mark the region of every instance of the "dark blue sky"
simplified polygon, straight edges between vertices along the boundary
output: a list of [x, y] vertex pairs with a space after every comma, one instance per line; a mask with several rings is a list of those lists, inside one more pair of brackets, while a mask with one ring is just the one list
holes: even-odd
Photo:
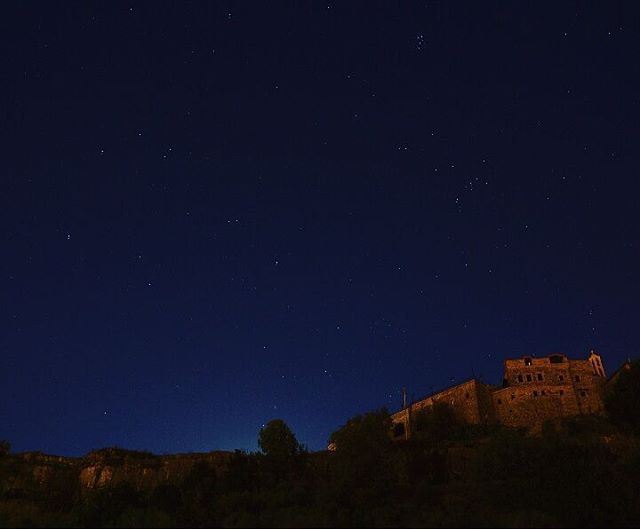
[[0, 438], [8, 438], [16, 449], [78, 455], [109, 444], [167, 453], [255, 447], [258, 428], [270, 418], [282, 417], [312, 450], [324, 447], [329, 433], [356, 413], [383, 406], [398, 408], [403, 385], [417, 397], [475, 374], [499, 384], [503, 358], [558, 351], [584, 357], [591, 346], [599, 349], [610, 372], [640, 349], [640, 224], [638, 220], [640, 91], [638, 3], [528, 3], [453, 2], [379, 3], [14, 2], [3, 4], [1, 32], [2, 159], [0, 225]]

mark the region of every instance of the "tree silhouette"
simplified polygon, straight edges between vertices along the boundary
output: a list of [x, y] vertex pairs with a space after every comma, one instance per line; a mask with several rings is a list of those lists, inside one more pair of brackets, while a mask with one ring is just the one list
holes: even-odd
[[637, 433], [640, 433], [640, 408], [637, 403], [640, 401], [640, 361], [636, 360], [627, 365], [628, 368], [623, 369], [618, 378], [615, 382], [611, 383], [605, 395], [605, 407], [611, 421], [619, 427], [625, 430]]
[[413, 413], [411, 425], [412, 435], [434, 441], [451, 440], [459, 437], [462, 433], [465, 427], [465, 423], [457, 417], [452, 407], [443, 402], [439, 402], [430, 407]]
[[260, 430], [258, 442], [260, 448], [267, 458], [278, 462], [285, 463], [293, 458], [301, 452], [302, 448], [292, 431], [282, 419], [276, 419], [271, 421], [264, 427]]

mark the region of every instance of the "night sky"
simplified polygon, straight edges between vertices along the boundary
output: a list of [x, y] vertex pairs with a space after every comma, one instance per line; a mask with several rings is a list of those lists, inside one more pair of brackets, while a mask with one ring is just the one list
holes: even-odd
[[0, 190], [0, 434], [15, 448], [76, 456], [110, 444], [162, 453], [242, 448], [255, 451], [258, 428], [272, 418], [283, 418], [310, 449], [324, 448], [329, 434], [354, 414], [384, 406], [398, 410], [403, 386], [416, 398], [475, 375], [490, 383], [500, 383], [503, 358], [562, 352], [576, 358], [598, 348], [609, 372], [640, 352], [640, 210], [638, 206], [640, 151], [640, 3], [274, 2], [218, 3], [6, 2], [0, 20], [2, 128]]

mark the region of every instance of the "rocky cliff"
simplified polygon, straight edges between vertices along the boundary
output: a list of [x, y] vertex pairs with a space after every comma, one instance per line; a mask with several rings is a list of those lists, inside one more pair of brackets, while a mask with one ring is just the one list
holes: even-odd
[[182, 454], [160, 456], [145, 452], [137, 452], [114, 448], [107, 448], [92, 452], [83, 457], [73, 458], [47, 455], [39, 452], [24, 453], [7, 456], [0, 460], [0, 491], [11, 497], [20, 497], [25, 493], [39, 487], [53, 488], [64, 484], [78, 486], [83, 491], [115, 486], [126, 482], [138, 490], [148, 490], [162, 483], [179, 484], [185, 479], [197, 463], [204, 463], [215, 469], [218, 473], [224, 470], [232, 454], [231, 452], [218, 452]]

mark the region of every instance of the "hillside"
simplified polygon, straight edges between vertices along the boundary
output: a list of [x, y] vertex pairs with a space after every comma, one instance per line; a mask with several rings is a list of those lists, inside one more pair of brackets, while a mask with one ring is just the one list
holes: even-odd
[[636, 362], [619, 379], [605, 398], [607, 416], [580, 416], [544, 424], [540, 432], [497, 425], [472, 425], [459, 419], [449, 405], [437, 405], [415, 417], [409, 441], [392, 441], [392, 418], [385, 409], [354, 417], [330, 436], [335, 451], [309, 453], [282, 420], [271, 421], [259, 433], [260, 453], [220, 452], [161, 456], [112, 448], [95, 451], [77, 459], [34, 453], [10, 454], [7, 443], [0, 444], [0, 527], [53, 526], [90, 527], [272, 527], [401, 526], [439, 527], [476, 526], [523, 527], [608, 526], [637, 527], [640, 522], [640, 414], [637, 405], [640, 389], [640, 366]]
[[274, 463], [265, 455], [219, 452], [162, 456], [116, 449], [99, 450], [80, 458], [65, 458], [32, 453], [10, 455], [0, 460], [1, 526], [128, 526], [133, 527], [218, 526], [450, 526], [483, 524], [505, 526], [584, 526], [609, 525], [636, 526], [640, 520], [640, 496], [636, 485], [640, 480], [640, 441], [634, 436], [606, 431], [609, 426], [600, 421], [574, 421], [563, 426], [562, 432], [551, 431], [538, 438], [509, 430], [457, 432], [454, 439], [422, 438], [400, 443], [380, 443], [371, 432], [386, 420], [382, 414], [367, 414], [375, 419], [368, 425], [360, 422], [361, 431], [371, 437], [366, 452], [357, 453], [367, 442], [353, 435], [354, 446], [343, 445], [344, 452], [300, 453], [292, 458]]

